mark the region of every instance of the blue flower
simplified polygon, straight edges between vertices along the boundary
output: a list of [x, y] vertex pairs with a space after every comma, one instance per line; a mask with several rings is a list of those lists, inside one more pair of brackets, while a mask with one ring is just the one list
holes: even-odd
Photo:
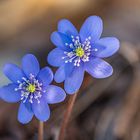
[[22, 69], [17, 66], [13, 64], [6, 64], [4, 68], [4, 71], [5, 75], [13, 82], [1, 88], [0, 89], [0, 96], [3, 100], [11, 103], [18, 102], [20, 101], [20, 105], [18, 113], [18, 121], [24, 124], [30, 122], [34, 115], [41, 121], [45, 121], [49, 119], [50, 115], [50, 110], [48, 104], [52, 104], [62, 102], [65, 98], [66, 94], [65, 94], [64, 90], [59, 87], [49, 84], [51, 83], [53, 79], [53, 75], [52, 71], [49, 67], [45, 67], [40, 70], [40, 67], [38, 61], [35, 56], [31, 54], [28, 54], [23, 57], [22, 62]]
[[82, 83], [84, 76], [84, 72], [86, 71], [92, 76], [96, 78], [105, 78], [111, 76], [113, 72], [112, 66], [103, 60], [102, 59], [102, 58], [106, 58], [112, 55], [118, 51], [119, 47], [119, 41], [117, 38], [113, 37], [105, 37], [100, 39], [102, 32], [103, 28], [103, 24], [101, 18], [97, 16], [89, 16], [85, 21], [81, 28], [79, 33], [70, 21], [65, 19], [61, 20], [58, 24], [58, 31], [53, 32], [51, 36], [51, 40], [55, 46], [58, 46], [49, 53], [48, 57], [48, 61], [50, 65], [57, 67], [59, 67], [54, 76], [55, 81], [59, 83], [64, 81], [64, 87], [66, 91], [68, 94], [72, 94], [76, 92], [80, 87]]

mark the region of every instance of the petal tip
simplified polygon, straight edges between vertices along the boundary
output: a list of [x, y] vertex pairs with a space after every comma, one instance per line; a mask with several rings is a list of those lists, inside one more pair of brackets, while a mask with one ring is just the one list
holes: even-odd
[[36, 58], [35, 55], [34, 55], [30, 53], [26, 54], [23, 56], [23, 58], [28, 57], [32, 57]]
[[103, 29], [103, 23], [102, 19], [98, 16], [93, 16], [95, 15], [91, 16], [90, 16], [87, 18], [86, 19], [80, 29], [80, 34], [79, 32], [82, 41], [83, 41], [90, 36], [91, 37], [91, 41], [93, 42], [97, 41], [100, 37], [102, 33]]
[[65, 23], [71, 23], [72, 24], [68, 19], [64, 18], [58, 21], [58, 27], [57, 25], [58, 29], [59, 31], [60, 26]]
[[94, 15], [92, 15], [87, 18], [99, 18], [97, 19], [102, 20], [100, 16]]
[[96, 21], [99, 20], [97, 21], [103, 23], [103, 21], [101, 17], [96, 15], [92, 15], [88, 17], [85, 19], [87, 20], [95, 21], [96, 19]]
[[3, 68], [3, 72], [6, 76], [7, 74], [7, 70], [8, 70], [10, 65], [12, 64], [8, 63], [4, 65]]
[[27, 76], [28, 78], [31, 73], [35, 76], [37, 76], [38, 72], [39, 74], [40, 67], [39, 63], [36, 57], [34, 56], [36, 55], [31, 54], [27, 54], [23, 56], [22, 61], [22, 68], [26, 76]]
[[55, 31], [51, 33], [50, 39], [52, 43], [54, 43], [55, 46], [54, 39], [58, 32], [56, 31]]
[[65, 88], [66, 93], [70, 95], [77, 94], [76, 92], [79, 90], [73, 90], [67, 89]]

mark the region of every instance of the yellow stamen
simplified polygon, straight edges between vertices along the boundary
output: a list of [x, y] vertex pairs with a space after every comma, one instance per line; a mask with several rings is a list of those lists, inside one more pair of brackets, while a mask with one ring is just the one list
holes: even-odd
[[83, 48], [79, 47], [75, 50], [76, 52], [76, 56], [81, 57], [83, 57], [84, 53], [84, 52]]
[[26, 90], [31, 93], [35, 92], [36, 88], [35, 85], [29, 84]]

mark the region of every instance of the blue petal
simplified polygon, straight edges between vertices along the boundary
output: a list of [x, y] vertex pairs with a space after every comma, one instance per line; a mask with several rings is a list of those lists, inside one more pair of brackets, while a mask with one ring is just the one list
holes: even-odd
[[37, 59], [34, 55], [30, 54], [28, 54], [24, 56], [22, 60], [22, 64], [23, 70], [27, 77], [31, 76], [30, 75], [30, 74], [34, 74], [32, 75], [37, 76], [38, 72], [39, 74], [40, 67]]
[[33, 111], [35, 115], [37, 118], [38, 119], [41, 121], [47, 121], [49, 119], [50, 115], [50, 110], [48, 105], [46, 101], [44, 100], [46, 99], [41, 98], [40, 101], [40, 103], [36, 102], [38, 101], [36, 100], [35, 99], [32, 105]]
[[51, 85], [47, 87], [46, 92], [46, 94], [45, 92], [43, 96], [47, 103], [52, 104], [59, 103], [63, 101], [64, 101], [64, 100], [66, 96], [66, 95], [63, 89], [57, 86]]
[[17, 83], [17, 81], [23, 79], [21, 78], [25, 76], [21, 69], [17, 66], [14, 64], [6, 64], [4, 67], [4, 73], [12, 82]]
[[48, 54], [48, 58], [47, 59], [49, 64], [53, 66], [58, 67], [64, 63], [64, 59], [61, 58], [64, 56], [64, 51], [58, 48], [56, 48], [54, 49]]
[[64, 34], [59, 32], [53, 32], [51, 35], [51, 40], [55, 46], [56, 46], [61, 49], [66, 50], [70, 50], [70, 49], [67, 45], [66, 47], [66, 43], [71, 44], [69, 43], [73, 43], [72, 42], [71, 38], [70, 38]]
[[80, 36], [82, 41], [86, 41], [84, 40], [90, 36], [91, 37], [91, 41], [93, 42], [99, 39], [102, 33], [103, 28], [103, 24], [101, 18], [97, 16], [91, 16], [87, 18], [82, 26], [80, 30]]
[[57, 83], [59, 83], [63, 82], [66, 78], [68, 76], [69, 76], [72, 71], [74, 66], [73, 65], [72, 63], [68, 63], [64, 64], [58, 68], [58, 69], [55, 74], [54, 79]]
[[31, 109], [31, 105], [30, 103], [30, 108], [25, 105], [27, 103], [22, 103], [21, 101], [18, 113], [18, 118], [19, 122], [23, 123], [21, 124], [26, 124], [30, 122], [31, 121], [33, 117], [33, 113]]
[[92, 43], [91, 44], [92, 48], [91, 49], [91, 57], [98, 57], [98, 54], [105, 50], [107, 48], [104, 46], [102, 46], [98, 44]]
[[78, 35], [78, 31], [77, 30], [74, 26], [70, 21], [66, 19], [63, 19], [59, 21], [58, 26], [58, 31], [63, 33], [69, 36], [74, 35], [72, 36], [77, 36]]
[[10, 84], [6, 86], [4, 86], [1, 88], [0, 89], [0, 95], [1, 99], [5, 100], [4, 101], [12, 103], [20, 101], [21, 97], [21, 95], [20, 91], [15, 91], [15, 88], [17, 88], [17, 85], [15, 84]]
[[118, 51], [120, 44], [119, 45], [119, 40], [117, 38], [113, 37], [106, 37], [101, 39], [95, 43], [95, 47], [98, 49], [99, 48], [104, 48], [104, 49], [97, 51], [96, 56], [99, 57], [103, 58], [108, 57], [112, 55]]
[[83, 66], [79, 66], [81, 67], [75, 67], [73, 71], [70, 76], [66, 78], [64, 85], [65, 91], [69, 94], [73, 94], [78, 90], [79, 90], [80, 87], [82, 83], [84, 76], [84, 71]]
[[96, 58], [91, 60], [88, 62], [84, 64], [86, 64], [85, 67], [87, 72], [91, 75], [96, 78], [105, 78], [111, 76], [113, 72], [113, 70], [112, 66], [103, 60], [98, 58]]
[[52, 82], [53, 78], [53, 74], [52, 70], [48, 67], [44, 67], [46, 68], [42, 68], [39, 73], [37, 77], [37, 79], [39, 79], [43, 85], [43, 86], [47, 86], [48, 85]]

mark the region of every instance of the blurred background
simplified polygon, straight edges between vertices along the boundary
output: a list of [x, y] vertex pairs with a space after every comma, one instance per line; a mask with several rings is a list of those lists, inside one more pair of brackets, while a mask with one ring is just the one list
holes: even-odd
[[[140, 140], [140, 62], [140, 0], [58, 0], [60, 1], [52, 0], [0, 0], [0, 87], [8, 82], [9, 82], [5, 77], [2, 72], [3, 65], [8, 62], [19, 64], [23, 55], [27, 53], [34, 53], [40, 61], [42, 67], [47, 64], [46, 59], [48, 52], [54, 48], [54, 47], [50, 40], [50, 34], [56, 30], [58, 21], [63, 18], [67, 18], [73, 22], [75, 26], [79, 29], [81, 25], [88, 16], [93, 15], [98, 15], [104, 20], [104, 27], [103, 36], [115, 36], [119, 38], [121, 42], [121, 48], [117, 54], [107, 60], [114, 67], [114, 73], [110, 78], [97, 80], [86, 74], [85, 79], [74, 108], [71, 121], [68, 128], [66, 140]], [[0, 140], [37, 140], [37, 131], [38, 121], [35, 119], [27, 125], [20, 124], [17, 120], [18, 104], [10, 104], [0, 101]], [[59, 129], [68, 98], [61, 104], [51, 106], [52, 113], [49, 121], [45, 125], [45, 140], [55, 140], [58, 135]]]

